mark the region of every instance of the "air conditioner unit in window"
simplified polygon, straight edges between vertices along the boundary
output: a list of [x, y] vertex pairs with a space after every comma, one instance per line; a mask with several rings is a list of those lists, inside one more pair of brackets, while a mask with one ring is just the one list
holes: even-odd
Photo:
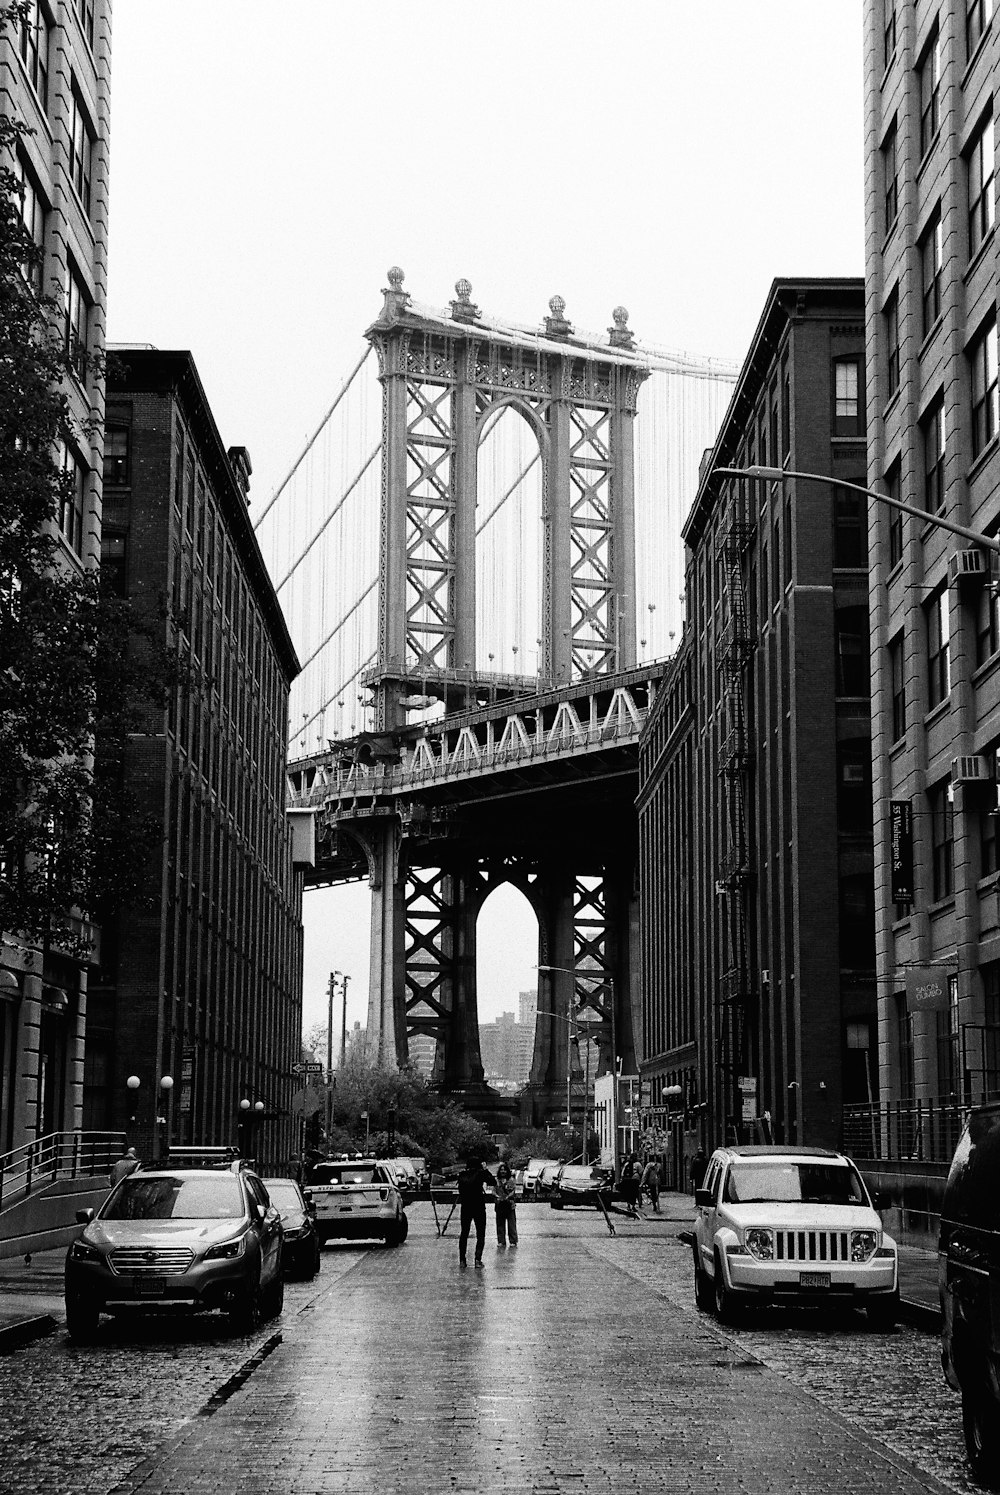
[[951, 781], [953, 785], [986, 784], [992, 779], [990, 760], [982, 755], [962, 755], [952, 760], [951, 769]]
[[951, 585], [958, 586], [979, 584], [988, 579], [990, 570], [989, 560], [981, 549], [966, 549], [955, 552], [949, 559], [949, 581]]
[[847, 785], [858, 786], [863, 786], [865, 782], [865, 766], [860, 763], [843, 763], [842, 768], [842, 782]]

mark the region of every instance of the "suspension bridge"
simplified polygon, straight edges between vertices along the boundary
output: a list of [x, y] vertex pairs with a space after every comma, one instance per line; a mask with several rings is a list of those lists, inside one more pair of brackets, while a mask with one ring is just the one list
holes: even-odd
[[575, 330], [558, 296], [536, 327], [484, 316], [463, 280], [444, 308], [415, 303], [394, 267], [365, 345], [314, 434], [256, 519], [257, 534], [304, 666], [290, 705], [288, 804], [317, 812], [317, 884], [367, 876], [373, 895], [368, 1036], [385, 1063], [417, 1060], [444, 1087], [487, 1116], [497, 1103], [483, 1084], [475, 990], [475, 921], [488, 893], [505, 880], [523, 891], [539, 920], [539, 964], [565, 968], [544, 977], [526, 1109], [543, 1118], [563, 1091], [573, 998], [584, 1004], [604, 1046], [601, 1063], [632, 1057], [631, 986], [637, 739], [683, 615], [682, 521], [696, 486], [699, 459], [713, 441], [735, 382], [736, 367], [638, 343], [620, 306], [604, 335]]

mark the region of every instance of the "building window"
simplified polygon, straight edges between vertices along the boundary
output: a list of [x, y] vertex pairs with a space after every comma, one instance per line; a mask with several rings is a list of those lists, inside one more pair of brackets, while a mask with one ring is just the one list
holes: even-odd
[[48, 98], [49, 50], [52, 27], [51, 23], [39, 0], [28, 0], [26, 14], [21, 18], [20, 33], [20, 54], [27, 73], [43, 107], [47, 112]]
[[950, 781], [946, 780], [928, 792], [931, 819], [932, 859], [932, 895], [935, 902], [949, 896], [953, 893], [953, 827], [954, 815]]
[[793, 524], [791, 490], [786, 483], [785, 488], [784, 511], [784, 553], [783, 581], [786, 587], [791, 585], [793, 570]]
[[835, 362], [834, 369], [835, 403], [834, 416], [834, 436], [855, 436], [864, 432], [861, 409], [861, 378], [859, 361], [855, 359], [842, 359]]
[[71, 178], [85, 212], [89, 218], [91, 211], [91, 187], [93, 140], [92, 126], [74, 88], [71, 95], [70, 134], [70, 166]]
[[129, 481], [129, 442], [130, 432], [128, 427], [110, 425], [106, 428], [103, 461], [103, 482], [105, 486], [116, 486], [127, 485]]
[[888, 653], [891, 697], [892, 703], [892, 743], [898, 742], [904, 737], [906, 729], [906, 697], [904, 641], [902, 633], [889, 642]]
[[86, 487], [86, 470], [75, 453], [63, 444], [61, 465], [63, 476], [63, 483], [60, 507], [59, 527], [62, 535], [71, 549], [78, 555], [82, 555], [84, 514]]
[[863, 606], [851, 606], [838, 609], [835, 615], [836, 669], [836, 695], [859, 698], [868, 696], [870, 692], [869, 661], [869, 633], [867, 609]]
[[887, 236], [896, 220], [898, 212], [898, 156], [897, 147], [898, 141], [896, 120], [894, 119], [881, 150], [883, 170], [884, 194], [884, 232]]
[[940, 589], [932, 599], [926, 608], [927, 639], [928, 695], [929, 706], [933, 709], [947, 699], [950, 693], [950, 625], [947, 589]]
[[94, 0], [75, 0], [75, 6], [82, 30], [90, 47], [93, 48], [95, 32], [94, 28], [95, 12]]
[[972, 401], [972, 432], [973, 458], [977, 457], [996, 436], [998, 428], [998, 349], [996, 316], [976, 338], [970, 350]]
[[993, 808], [980, 813], [980, 877], [984, 878], [998, 871], [997, 854], [997, 813]]
[[38, 253], [31, 261], [25, 261], [23, 268], [25, 277], [36, 291], [41, 290], [44, 251], [46, 210], [40, 191], [28, 166], [18, 153], [14, 160], [14, 170], [20, 189], [20, 212], [23, 225]]
[[920, 243], [922, 302], [922, 335], [926, 338], [941, 314], [941, 285], [943, 265], [943, 231], [940, 210], [938, 208]]
[[905, 992], [896, 993], [897, 1035], [897, 1042], [899, 1058], [899, 1092], [901, 1100], [912, 1100], [915, 1092], [915, 1077], [912, 1026], [912, 1019], [907, 1010]]
[[969, 250], [970, 259], [976, 255], [993, 228], [995, 220], [995, 156], [993, 119], [991, 114], [982, 124], [972, 141], [968, 156]]
[[78, 377], [83, 380], [86, 374], [89, 311], [86, 293], [73, 264], [68, 262], [64, 295], [64, 344], [66, 355]]
[[898, 291], [894, 290], [885, 306], [884, 317], [886, 344], [886, 366], [888, 397], [892, 398], [898, 390], [900, 377], [899, 322], [898, 311]]
[[994, 7], [994, 0], [966, 0], [966, 59], [971, 59], [977, 48], [982, 37], [992, 18]]
[[839, 743], [837, 749], [838, 777], [838, 829], [844, 832], [872, 834], [872, 816], [871, 752], [869, 742], [865, 739]]
[[924, 507], [930, 513], [939, 513], [944, 503], [945, 422], [943, 397], [936, 402], [921, 424], [924, 467]]
[[977, 666], [984, 663], [995, 654], [1000, 646], [1000, 598], [995, 587], [989, 583], [981, 589], [977, 604], [976, 632], [977, 636]]
[[782, 453], [785, 460], [789, 458], [791, 450], [791, 405], [790, 378], [786, 367], [783, 372], [782, 395]]
[[888, 69], [896, 50], [897, 25], [896, 18], [895, 0], [885, 0], [883, 23], [884, 46], [883, 51], [883, 70]]
[[125, 536], [102, 531], [101, 546], [100, 578], [102, 587], [117, 596], [127, 596], [127, 542]]
[[862, 568], [867, 566], [867, 507], [863, 495], [852, 490], [837, 488], [834, 492], [834, 565], [839, 568]]
[[920, 103], [920, 157], [925, 156], [938, 132], [941, 71], [941, 43], [939, 29], [935, 26], [931, 39], [918, 66]]
[[[903, 550], [903, 518], [902, 511], [886, 505], [889, 515], [889, 564], [891, 570], [901, 562]], [[886, 496], [899, 501], [900, 491], [900, 466], [898, 461], [885, 476]]]

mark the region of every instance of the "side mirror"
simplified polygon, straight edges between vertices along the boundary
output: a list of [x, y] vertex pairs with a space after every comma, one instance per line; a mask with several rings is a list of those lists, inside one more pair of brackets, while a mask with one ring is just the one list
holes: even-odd
[[256, 1207], [258, 1216], [260, 1220], [264, 1220], [268, 1214], [268, 1209], [263, 1205], [258, 1203]]
[[75, 1216], [77, 1223], [85, 1226], [95, 1219], [95, 1212], [93, 1208], [88, 1207], [77, 1210]]
[[711, 1191], [707, 1189], [699, 1188], [695, 1191], [695, 1206], [707, 1208], [711, 1207], [714, 1201], [714, 1197]]

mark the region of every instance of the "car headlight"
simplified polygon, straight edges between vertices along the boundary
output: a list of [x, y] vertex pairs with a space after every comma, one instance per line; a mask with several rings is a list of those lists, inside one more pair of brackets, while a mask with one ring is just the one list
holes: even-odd
[[851, 1232], [851, 1260], [856, 1263], [867, 1262], [875, 1253], [878, 1243], [878, 1236], [876, 1231], [870, 1230], [861, 1230]]
[[205, 1253], [205, 1259], [234, 1259], [243, 1255], [246, 1249], [246, 1235], [240, 1235], [239, 1237], [209, 1247]]
[[70, 1247], [70, 1258], [76, 1261], [100, 1261], [101, 1253], [93, 1246], [81, 1240], [77, 1240]]
[[769, 1260], [773, 1258], [774, 1250], [772, 1231], [766, 1229], [756, 1228], [746, 1230], [745, 1239], [745, 1244], [750, 1253], [758, 1259]]

